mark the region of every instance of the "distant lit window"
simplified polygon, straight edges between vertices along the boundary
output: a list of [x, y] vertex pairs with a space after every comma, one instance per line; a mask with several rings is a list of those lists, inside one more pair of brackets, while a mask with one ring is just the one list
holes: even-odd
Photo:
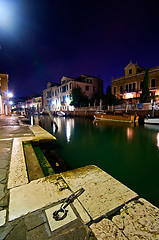
[[88, 91], [89, 91], [89, 86], [85, 86], [85, 90]]
[[151, 88], [156, 87], [156, 79], [152, 78], [154, 79], [151, 79]]
[[129, 69], [129, 74], [132, 74], [132, 69]]
[[113, 93], [116, 94], [116, 87], [113, 88]]
[[140, 81], [140, 89], [143, 89], [143, 81]]
[[123, 93], [123, 86], [121, 84], [120, 89], [120, 93]]

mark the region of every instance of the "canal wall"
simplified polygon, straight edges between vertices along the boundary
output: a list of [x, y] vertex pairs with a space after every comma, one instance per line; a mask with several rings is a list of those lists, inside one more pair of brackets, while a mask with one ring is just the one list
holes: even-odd
[[[97, 111], [93, 110], [89, 110], [77, 109], [79, 110], [71, 111], [67, 111], [67, 115], [73, 117], [83, 117], [92, 118], [93, 120], [94, 116], [94, 113]], [[143, 121], [146, 115], [148, 115], [152, 116], [152, 110], [128, 110], [127, 113], [129, 114], [133, 114], [133, 115], [137, 114], [139, 116], [139, 120], [142, 124], [143, 122]], [[159, 117], [159, 110], [156, 110], [154, 113], [155, 118], [156, 117]]]
[[[12, 137], [13, 144], [10, 148], [11, 153], [9, 162], [10, 166], [9, 170], [7, 187], [9, 196], [8, 203], [5, 207], [0, 209], [0, 239], [49, 239], [90, 239], [92, 240], [99, 239], [159, 239], [159, 209], [144, 199], [140, 198], [138, 194], [96, 166], [92, 165], [52, 175], [45, 177], [41, 176], [40, 178], [30, 181], [28, 175], [28, 170], [26, 164], [23, 147], [23, 142], [45, 140], [56, 140], [53, 136], [38, 126], [27, 127], [32, 134], [27, 135], [25, 131], [17, 138]], [[66, 209], [68, 210], [67, 215], [64, 219], [57, 221], [53, 218], [53, 213], [60, 208], [62, 202], [72, 194], [83, 187], [84, 192], [73, 201]], [[4, 137], [0, 142], [5, 143]], [[34, 162], [35, 156], [32, 159]], [[2, 190], [0, 187], [0, 194]]]

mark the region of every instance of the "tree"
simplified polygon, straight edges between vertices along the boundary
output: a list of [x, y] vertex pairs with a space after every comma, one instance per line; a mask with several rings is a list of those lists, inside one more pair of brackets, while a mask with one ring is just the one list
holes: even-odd
[[80, 87], [76, 87], [72, 89], [72, 95], [71, 93], [72, 99], [72, 100], [70, 104], [70, 105], [74, 105], [72, 106], [77, 107], [88, 106], [88, 98], [85, 94]]
[[149, 102], [150, 100], [150, 96], [149, 85], [148, 87], [149, 83], [149, 68], [147, 68], [145, 72], [143, 84], [142, 91], [142, 93], [140, 97], [140, 102]]
[[115, 97], [115, 95], [111, 93], [111, 87], [109, 84], [106, 90], [106, 95], [104, 95], [103, 100], [103, 105], [115, 105], [119, 104], [119, 100]]

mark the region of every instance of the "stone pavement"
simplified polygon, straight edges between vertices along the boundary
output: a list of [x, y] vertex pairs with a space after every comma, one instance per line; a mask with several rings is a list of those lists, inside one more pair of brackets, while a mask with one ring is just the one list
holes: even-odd
[[[141, 198], [134, 192], [105, 172], [95, 166], [90, 166], [44, 177], [31, 181], [29, 179], [23, 149], [23, 142], [32, 140], [37, 141], [40, 139], [54, 139], [54, 137], [36, 125], [32, 127], [19, 124], [19, 119], [16, 117], [0, 117], [0, 213], [0, 240], [43, 240], [47, 239], [60, 240], [93, 240], [98, 239], [102, 240], [107, 239], [159, 239], [159, 209], [152, 205], [152, 204]], [[63, 200], [67, 198], [71, 193], [76, 191], [82, 187], [86, 190], [76, 200], [67, 207], [67, 217], [60, 221], [55, 221], [52, 216], [54, 211], [59, 209]]]

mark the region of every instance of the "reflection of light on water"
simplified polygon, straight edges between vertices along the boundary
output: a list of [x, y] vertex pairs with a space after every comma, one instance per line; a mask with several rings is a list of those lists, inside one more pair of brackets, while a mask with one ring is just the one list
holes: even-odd
[[74, 119], [67, 119], [66, 122], [66, 136], [67, 142], [70, 142], [71, 132], [72, 129], [73, 131], [74, 127]]
[[66, 136], [67, 142], [70, 142], [71, 130], [70, 122], [68, 120], [66, 123]]
[[53, 133], [57, 132], [56, 131], [56, 127], [54, 123], [53, 124]]
[[133, 135], [133, 129], [131, 128], [127, 128], [127, 136], [128, 140], [132, 139]]
[[157, 146], [159, 149], [159, 131], [157, 134]]
[[61, 126], [61, 122], [63, 119], [64, 118], [60, 119], [62, 118], [56, 118], [56, 123], [58, 127], [58, 131], [61, 132], [62, 130]]
[[31, 117], [31, 124], [33, 127], [34, 124], [34, 120], [32, 115]]

